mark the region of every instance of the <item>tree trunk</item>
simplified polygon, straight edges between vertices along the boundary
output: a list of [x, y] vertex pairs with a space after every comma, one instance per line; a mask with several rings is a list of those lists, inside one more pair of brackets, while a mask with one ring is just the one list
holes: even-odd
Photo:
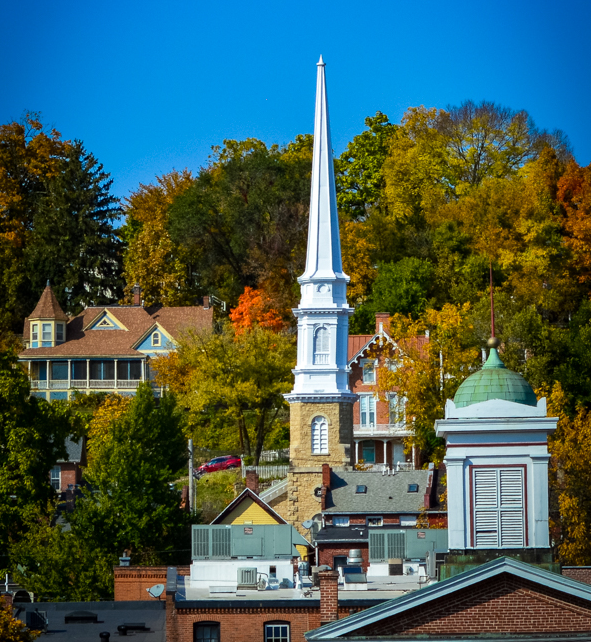
[[251, 446], [250, 439], [244, 416], [241, 411], [238, 419], [241, 447], [245, 455], [250, 456], [251, 454]]

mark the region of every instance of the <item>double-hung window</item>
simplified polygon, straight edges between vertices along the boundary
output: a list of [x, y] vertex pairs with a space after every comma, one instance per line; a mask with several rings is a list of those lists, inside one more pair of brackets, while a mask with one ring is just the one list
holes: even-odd
[[372, 385], [376, 383], [376, 379], [375, 374], [376, 373], [375, 366], [375, 359], [363, 359], [361, 363], [363, 378], [363, 384]]
[[367, 428], [374, 427], [376, 422], [376, 398], [372, 395], [360, 395], [360, 420], [361, 426]]
[[38, 341], [38, 324], [32, 324], [32, 341]]
[[264, 624], [264, 642], [290, 642], [290, 624], [286, 622], [269, 622]]
[[220, 642], [220, 626], [219, 622], [198, 622], [194, 624], [194, 634], [193, 636], [194, 642]]
[[55, 465], [51, 470], [50, 475], [50, 483], [53, 489], [60, 490], [60, 473], [61, 471], [60, 466]]
[[59, 342], [63, 342], [64, 340], [64, 326], [62, 323], [58, 323], [57, 325], [56, 323], [56, 341]]
[[388, 394], [389, 408], [389, 424], [402, 424], [406, 423], [406, 398], [398, 395], [395, 391]]
[[152, 335], [152, 346], [155, 347], [160, 347], [161, 345], [161, 336], [159, 332], [154, 332]]
[[473, 504], [473, 545], [477, 548], [520, 548], [526, 545], [525, 536], [525, 481], [524, 477], [525, 467], [518, 466], [503, 468], [487, 468], [473, 467], [472, 472]]
[[42, 326], [42, 341], [52, 341], [52, 324], [50, 323], [43, 323]]

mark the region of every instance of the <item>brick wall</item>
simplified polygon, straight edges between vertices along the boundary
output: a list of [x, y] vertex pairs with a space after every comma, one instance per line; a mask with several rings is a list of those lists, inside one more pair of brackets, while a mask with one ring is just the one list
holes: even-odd
[[[148, 567], [144, 566], [132, 566], [126, 567], [114, 566], [114, 601], [150, 601], [156, 599], [149, 595], [146, 589], [156, 584], [166, 584], [166, 576], [167, 566], [161, 566]], [[190, 574], [190, 565], [177, 567], [178, 575], [186, 576]]]
[[81, 468], [77, 463], [67, 462], [60, 464], [61, 471], [60, 480], [60, 488], [63, 492], [68, 489], [68, 485], [80, 484], [81, 480]]
[[562, 567], [561, 571], [563, 576], [588, 584], [591, 584], [591, 567], [587, 566], [583, 566], [579, 567]]
[[430, 635], [435, 636], [480, 634], [485, 632], [492, 634], [530, 634], [591, 632], [591, 609], [587, 601], [506, 575], [501, 575], [479, 585], [462, 590], [452, 595], [431, 601], [428, 608], [420, 606], [355, 631], [355, 636], [403, 635]]
[[318, 545], [319, 565], [327, 565], [334, 569], [334, 556], [348, 556], [349, 550], [353, 549], [361, 549], [362, 556], [363, 560], [362, 565], [364, 572], [367, 572], [369, 564], [369, 550], [368, 543], [352, 543], [342, 544], [328, 543], [324, 545], [320, 544]]
[[330, 571], [323, 571], [319, 573], [320, 591], [320, 619], [322, 624], [334, 621], [338, 619], [338, 582], [339, 576], [338, 572], [332, 570]]

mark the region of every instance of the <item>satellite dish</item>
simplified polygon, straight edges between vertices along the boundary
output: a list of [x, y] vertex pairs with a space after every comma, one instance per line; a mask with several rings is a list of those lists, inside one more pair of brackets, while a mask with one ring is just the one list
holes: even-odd
[[162, 594], [163, 593], [165, 588], [164, 584], [157, 584], [145, 590], [154, 598], [158, 598], [159, 599]]
[[303, 527], [307, 529], [311, 528], [314, 522], [314, 521], [310, 519], [305, 521], [302, 524]]

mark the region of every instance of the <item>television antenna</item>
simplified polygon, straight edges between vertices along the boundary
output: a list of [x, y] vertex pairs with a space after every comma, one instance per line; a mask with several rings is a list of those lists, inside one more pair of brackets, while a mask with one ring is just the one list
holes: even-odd
[[150, 594], [150, 596], [154, 598], [160, 599], [160, 597], [164, 591], [165, 588], [164, 584], [157, 584], [145, 590]]

